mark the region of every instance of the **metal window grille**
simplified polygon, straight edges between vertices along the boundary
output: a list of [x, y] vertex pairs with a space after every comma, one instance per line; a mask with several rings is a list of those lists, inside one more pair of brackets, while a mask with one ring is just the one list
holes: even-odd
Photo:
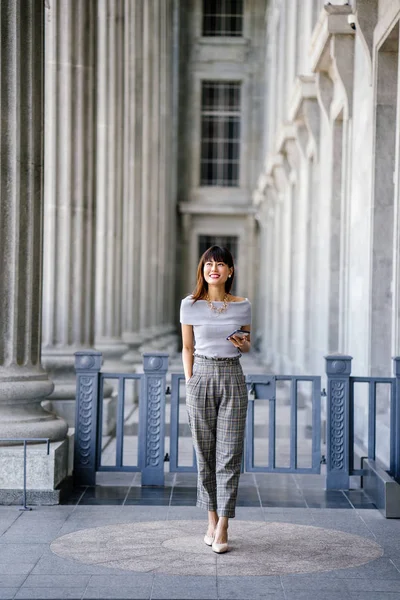
[[203, 36], [218, 37], [238, 37], [243, 35], [243, 0], [203, 0]]
[[204, 186], [239, 186], [240, 132], [241, 83], [238, 82], [202, 81], [201, 146], [201, 167], [200, 184]]
[[237, 256], [238, 240], [237, 236], [212, 236], [200, 235], [198, 247], [199, 251], [199, 258], [210, 246], [216, 245], [227, 248], [231, 253], [234, 259]]

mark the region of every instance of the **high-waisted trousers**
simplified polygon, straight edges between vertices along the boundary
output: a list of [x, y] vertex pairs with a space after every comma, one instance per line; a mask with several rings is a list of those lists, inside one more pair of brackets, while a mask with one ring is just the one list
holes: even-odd
[[186, 401], [189, 423], [196, 455], [198, 472], [197, 499], [197, 506], [210, 511], [218, 511], [219, 516], [234, 517], [241, 466], [248, 399], [246, 384], [239, 358], [214, 359], [194, 355], [193, 376], [186, 383]]

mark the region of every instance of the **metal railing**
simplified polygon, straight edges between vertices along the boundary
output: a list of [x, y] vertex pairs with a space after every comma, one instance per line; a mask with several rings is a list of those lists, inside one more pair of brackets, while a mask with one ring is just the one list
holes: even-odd
[[[171, 392], [170, 449], [169, 463], [170, 471], [196, 471], [195, 456], [191, 465], [179, 465], [178, 454], [179, 430], [179, 386], [184, 378], [183, 374], [171, 374], [171, 391], [166, 388], [166, 376], [168, 368], [168, 355], [163, 353], [148, 353], [143, 355], [143, 374], [126, 374], [101, 372], [102, 353], [91, 351], [76, 353], [77, 393], [74, 469], [74, 481], [90, 485], [95, 485], [97, 470], [130, 471], [140, 471], [142, 475], [142, 485], [164, 485], [164, 468], [166, 405], [166, 396]], [[250, 398], [246, 436], [245, 469], [251, 471], [318, 473], [322, 458], [320, 453], [321, 431], [321, 395], [320, 376], [268, 375], [248, 375], [246, 379], [249, 391], [255, 393]], [[344, 355], [326, 356], [327, 395], [326, 464], [326, 489], [349, 489], [351, 475], [363, 476], [364, 470], [354, 468], [354, 385], [360, 382], [370, 385], [368, 405], [368, 457], [374, 457], [376, 444], [375, 426], [376, 412], [376, 388], [379, 383], [391, 385], [390, 436], [390, 474], [395, 478], [400, 478], [400, 357], [394, 359], [395, 376], [391, 378], [354, 377], [350, 374], [352, 357]], [[101, 463], [101, 426], [102, 420], [103, 386], [105, 379], [117, 379], [119, 388], [117, 413], [115, 465], [104, 467]], [[310, 382], [312, 387], [312, 463], [310, 468], [299, 467], [296, 458], [297, 438], [297, 386], [299, 382]], [[125, 380], [140, 380], [138, 435], [138, 465], [125, 465], [123, 460], [124, 392]], [[277, 467], [275, 463], [275, 434], [276, 430], [275, 399], [275, 386], [280, 380], [290, 383], [290, 465], [286, 468]], [[255, 420], [254, 409], [255, 401], [260, 399], [269, 401], [269, 428], [268, 432], [269, 456], [268, 464], [260, 467], [254, 464], [254, 432]]]

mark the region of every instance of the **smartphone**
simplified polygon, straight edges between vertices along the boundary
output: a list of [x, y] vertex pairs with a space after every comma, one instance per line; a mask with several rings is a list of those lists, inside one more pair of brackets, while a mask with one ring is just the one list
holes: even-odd
[[250, 332], [239, 329], [238, 329], [234, 331], [225, 339], [230, 340], [228, 339], [234, 335], [235, 335], [242, 338], [250, 335]]

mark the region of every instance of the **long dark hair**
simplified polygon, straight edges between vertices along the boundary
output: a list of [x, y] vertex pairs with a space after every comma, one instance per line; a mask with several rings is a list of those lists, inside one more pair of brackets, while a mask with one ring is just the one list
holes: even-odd
[[232, 255], [227, 248], [218, 246], [215, 245], [207, 249], [200, 258], [197, 269], [197, 283], [192, 295], [194, 302], [200, 299], [204, 299], [206, 297], [208, 290], [208, 284], [204, 277], [204, 266], [206, 262], [211, 261], [222, 262], [232, 269], [231, 277], [226, 280], [225, 285], [225, 291], [228, 295], [232, 287], [234, 279], [234, 263]]

